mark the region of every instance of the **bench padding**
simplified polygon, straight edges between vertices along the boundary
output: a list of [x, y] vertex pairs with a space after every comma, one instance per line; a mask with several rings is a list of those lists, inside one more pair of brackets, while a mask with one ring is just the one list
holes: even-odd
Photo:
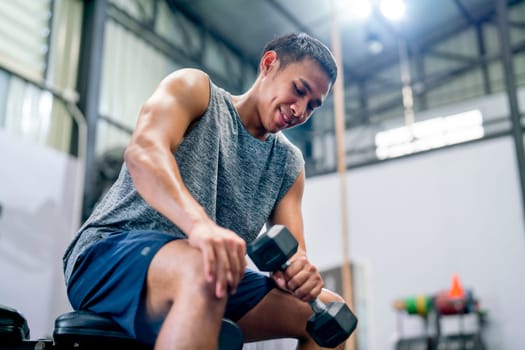
[[28, 340], [30, 337], [30, 331], [26, 320], [22, 314], [15, 309], [2, 305], [0, 305], [0, 342], [19, 342], [23, 340]]

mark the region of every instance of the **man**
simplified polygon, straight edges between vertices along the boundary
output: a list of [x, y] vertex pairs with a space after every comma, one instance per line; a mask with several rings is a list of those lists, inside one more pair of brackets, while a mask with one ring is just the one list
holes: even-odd
[[[292, 34], [274, 39], [265, 46], [259, 66], [259, 75], [250, 89], [240, 96], [233, 96], [213, 84], [205, 73], [194, 69], [181, 69], [165, 78], [141, 109], [136, 128], [125, 152], [125, 163], [118, 179], [80, 230], [64, 256], [65, 273], [70, 301], [75, 309], [86, 309], [109, 315], [137, 340], [155, 345], [156, 349], [216, 349], [221, 318], [226, 317], [238, 322], [247, 341], [286, 337], [298, 338], [300, 349], [319, 349], [306, 332], [305, 324], [312, 311], [306, 302], [318, 297], [325, 302], [342, 301], [340, 297], [324, 289], [320, 274], [307, 258], [303, 229], [301, 203], [305, 179], [303, 158], [298, 150], [279, 131], [304, 123], [324, 101], [336, 79], [337, 71], [332, 54], [321, 42], [305, 34]], [[275, 272], [270, 278], [246, 268], [246, 244], [255, 238], [265, 224], [286, 225], [301, 245], [285, 272]]]

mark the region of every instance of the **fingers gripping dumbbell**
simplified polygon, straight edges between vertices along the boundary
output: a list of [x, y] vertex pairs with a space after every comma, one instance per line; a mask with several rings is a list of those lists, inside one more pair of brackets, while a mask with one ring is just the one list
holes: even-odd
[[[337, 302], [333, 302], [326, 305], [317, 298], [309, 303], [315, 313], [309, 318], [306, 328], [308, 332], [316, 342], [319, 345], [323, 347], [335, 347], [347, 339], [357, 326], [357, 319], [345, 303]], [[285, 226], [279, 225], [275, 225], [266, 232], [262, 234], [247, 247], [248, 254], [254, 263], [261, 271], [270, 272], [280, 270], [284, 271], [289, 265], [289, 258], [298, 250], [298, 242]]]

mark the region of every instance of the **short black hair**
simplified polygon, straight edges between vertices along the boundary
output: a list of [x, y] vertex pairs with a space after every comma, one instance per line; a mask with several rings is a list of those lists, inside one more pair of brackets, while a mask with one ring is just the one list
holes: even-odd
[[313, 60], [318, 63], [325, 72], [333, 85], [337, 77], [337, 67], [334, 56], [328, 47], [319, 40], [305, 33], [293, 33], [280, 36], [275, 38], [270, 41], [264, 46], [262, 55], [269, 51], [275, 51], [279, 59], [281, 69], [291, 63], [298, 62], [308, 58]]

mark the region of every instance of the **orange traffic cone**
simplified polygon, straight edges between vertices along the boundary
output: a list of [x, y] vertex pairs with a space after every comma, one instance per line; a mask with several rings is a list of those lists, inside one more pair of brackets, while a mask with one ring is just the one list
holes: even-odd
[[458, 274], [454, 274], [452, 280], [452, 284], [448, 294], [449, 294], [449, 297], [454, 298], [463, 298], [465, 295], [465, 293], [460, 281]]

